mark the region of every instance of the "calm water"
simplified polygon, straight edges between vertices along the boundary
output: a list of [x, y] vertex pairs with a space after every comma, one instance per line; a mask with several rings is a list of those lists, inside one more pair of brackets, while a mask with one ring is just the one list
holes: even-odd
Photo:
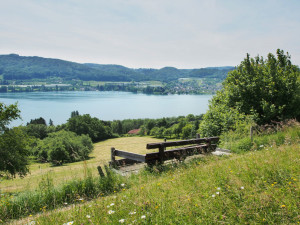
[[89, 114], [102, 120], [106, 120], [148, 118], [157, 118], [168, 117], [192, 114], [198, 115], [206, 112], [208, 108], [208, 102], [212, 96], [210, 95], [155, 95], [135, 94], [127, 92], [94, 92], [42, 92], [20, 93], [0, 93], [0, 102], [7, 104], [11, 104], [17, 102], [21, 113], [22, 120], [14, 121], [11, 125], [16, 126], [21, 124], [25, 124], [32, 119], [43, 117], [48, 123], [50, 118], [53, 120], [55, 125], [65, 123], [70, 116], [72, 111], [78, 110], [80, 114]]

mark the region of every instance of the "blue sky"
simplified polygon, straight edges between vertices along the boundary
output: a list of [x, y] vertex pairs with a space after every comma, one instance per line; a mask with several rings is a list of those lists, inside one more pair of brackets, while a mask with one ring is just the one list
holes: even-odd
[[260, 55], [266, 57], [269, 52], [275, 53], [277, 48], [283, 49], [291, 54], [293, 63], [300, 66], [300, 0], [168, 0], [54, 0], [0, 0], [0, 54], [15, 53], [26, 56], [38, 56], [62, 59], [81, 63], [118, 64], [133, 68], [160, 68], [166, 66], [173, 66], [179, 68], [198, 68], [212, 66], [237, 66], [248, 52], [252, 56]]

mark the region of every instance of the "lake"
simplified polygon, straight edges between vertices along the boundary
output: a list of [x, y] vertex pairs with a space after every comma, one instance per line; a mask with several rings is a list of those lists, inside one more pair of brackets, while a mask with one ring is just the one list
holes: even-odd
[[185, 116], [189, 114], [199, 115], [205, 113], [208, 108], [208, 103], [213, 95], [156, 95], [136, 94], [128, 92], [103, 92], [93, 91], [87, 92], [81, 91], [79, 92], [35, 92], [13, 93], [0, 93], [0, 101], [7, 105], [17, 102], [21, 113], [22, 120], [16, 120], [11, 123], [12, 126], [24, 125], [32, 119], [43, 117], [48, 123], [51, 118], [55, 125], [64, 123], [70, 118], [71, 112], [77, 110], [81, 114], [89, 114], [102, 120], [119, 120], [126, 119], [149, 118], [157, 118], [177, 116]]

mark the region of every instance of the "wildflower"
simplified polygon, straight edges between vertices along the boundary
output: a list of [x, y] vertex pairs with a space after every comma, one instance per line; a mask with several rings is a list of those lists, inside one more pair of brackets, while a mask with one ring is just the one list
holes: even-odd
[[285, 205], [281, 205], [281, 208], [285, 208], [287, 206]]
[[114, 206], [114, 203], [111, 203], [110, 206]]
[[133, 215], [137, 213], [134, 211], [132, 212], [130, 212], [129, 215]]
[[213, 193], [212, 197], [214, 198], [215, 196]]
[[32, 215], [28, 215], [31, 217], [32, 217]]
[[66, 203], [65, 201], [64, 205], [68, 205], [67, 201]]
[[120, 219], [119, 221], [120, 223], [124, 223], [125, 221], [125, 219]]
[[110, 210], [109, 209], [108, 214], [112, 214], [116, 212], [112, 210]]
[[123, 183], [120, 185], [123, 187], [126, 185]]
[[79, 198], [78, 201], [84, 201], [84, 199], [83, 198]]
[[258, 146], [261, 148], [262, 148], [265, 146], [263, 145]]
[[221, 193], [217, 192], [215, 193], [218, 195]]
[[37, 223], [34, 221], [32, 221], [27, 224], [29, 225], [35, 225]]
[[243, 187], [239, 188], [243, 190], [244, 188], [244, 186], [241, 186]]
[[219, 188], [218, 186], [217, 190], [221, 190], [220, 186]]
[[90, 219], [92, 217], [90, 215], [86, 215], [86, 218]]
[[141, 219], [145, 219], [146, 217], [147, 216], [143, 215], [142, 214]]
[[69, 222], [62, 224], [64, 225], [71, 225], [75, 222], [71, 221]]

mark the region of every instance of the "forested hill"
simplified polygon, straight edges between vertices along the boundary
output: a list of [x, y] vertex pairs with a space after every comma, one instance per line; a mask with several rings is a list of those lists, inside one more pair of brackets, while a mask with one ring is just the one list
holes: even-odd
[[3, 80], [17, 80], [40, 79], [45, 79], [51, 77], [60, 77], [66, 80], [77, 79], [84, 80], [107, 81], [145, 81], [154, 80], [166, 82], [176, 80], [180, 78], [187, 78], [191, 77], [196, 78], [213, 78], [224, 79], [229, 71], [235, 68], [233, 67], [214, 67], [195, 69], [179, 69], [172, 67], [165, 67], [161, 69], [133, 69], [118, 65], [113, 65], [93, 64], [89, 63], [83, 64], [57, 59], [44, 58], [35, 56], [33, 57], [26, 57], [15, 54], [11, 54], [9, 55], [0, 55], [0, 75], [3, 75]]

